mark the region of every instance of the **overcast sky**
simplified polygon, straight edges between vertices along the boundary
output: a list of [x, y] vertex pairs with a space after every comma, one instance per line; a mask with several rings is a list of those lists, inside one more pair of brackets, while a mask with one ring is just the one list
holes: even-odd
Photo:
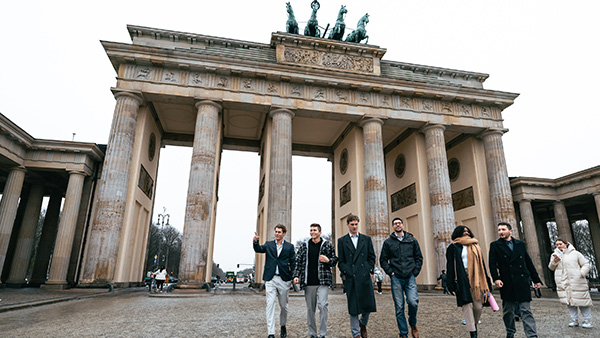
[[[369, 43], [388, 49], [383, 59], [490, 74], [483, 86], [487, 89], [520, 93], [514, 104], [503, 112], [505, 126], [510, 130], [503, 138], [509, 175], [555, 178], [600, 164], [597, 132], [600, 110], [595, 99], [598, 95], [600, 74], [598, 44], [600, 3], [596, 1], [514, 0], [488, 1], [417, 0], [373, 1], [322, 0], [317, 16], [320, 25], [334, 24], [340, 5], [347, 5], [347, 33], [365, 13], [371, 14], [368, 26]], [[109, 89], [116, 84], [114, 71], [99, 41], [131, 42], [125, 25], [130, 24], [265, 43], [269, 43], [272, 32], [285, 30], [285, 0], [253, 1], [95, 1], [12, 1], [3, 3], [0, 23], [1, 41], [0, 112], [36, 138], [67, 140], [74, 140], [107, 144], [115, 101]], [[253, 263], [253, 255], [250, 243], [256, 223], [258, 187], [258, 155], [254, 153], [225, 152], [223, 156], [215, 248], [215, 258], [226, 270], [234, 268], [236, 263]], [[331, 164], [323, 159], [293, 158], [293, 241], [307, 236], [309, 223], [318, 222], [330, 233], [331, 213]], [[173, 225], [182, 229], [191, 149], [168, 148], [162, 150], [156, 197], [156, 214], [166, 207]], [[310, 0], [291, 0], [301, 32], [310, 15]]]

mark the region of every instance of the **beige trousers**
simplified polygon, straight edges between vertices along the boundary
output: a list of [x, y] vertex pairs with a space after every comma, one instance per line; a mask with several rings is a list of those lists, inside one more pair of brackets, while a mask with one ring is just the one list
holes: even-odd
[[474, 300], [472, 303], [469, 303], [462, 306], [463, 316], [466, 322], [467, 331], [471, 332], [476, 331], [476, 325], [481, 317], [482, 311], [482, 302]]

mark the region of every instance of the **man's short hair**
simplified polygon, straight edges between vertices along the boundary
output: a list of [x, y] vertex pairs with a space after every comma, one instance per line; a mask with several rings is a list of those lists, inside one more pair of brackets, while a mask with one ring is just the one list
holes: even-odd
[[287, 229], [285, 225], [281, 224], [278, 224], [273, 228], [277, 229], [278, 229], [278, 228], [282, 230], [283, 233], [287, 233]]
[[321, 230], [321, 226], [317, 223], [312, 223], [310, 226], [311, 228], [314, 227], [318, 228], [319, 232], [323, 231]]
[[399, 220], [403, 225], [403, 220], [399, 217], [397, 217], [392, 220], [392, 224], [397, 220]]
[[359, 217], [356, 215], [350, 214], [347, 218], [346, 220], [347, 224], [348, 224], [353, 221], [355, 221], [360, 222]]
[[506, 226], [508, 230], [512, 230], [512, 228], [510, 224], [505, 222], [500, 222], [499, 224], [498, 222], [498, 227], [501, 226]]

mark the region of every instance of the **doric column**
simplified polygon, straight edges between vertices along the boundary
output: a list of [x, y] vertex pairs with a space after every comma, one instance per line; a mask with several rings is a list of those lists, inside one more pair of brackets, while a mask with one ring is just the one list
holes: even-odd
[[555, 201], [553, 205], [554, 209], [555, 219], [556, 223], [557, 223], [558, 237], [563, 239], [573, 244], [573, 237], [570, 224], [568, 217], [567, 211], [565, 205], [563, 201]]
[[57, 236], [50, 266], [50, 271], [48, 280], [45, 286], [54, 285], [62, 288], [67, 286], [67, 280], [66, 280], [73, 243], [74, 236], [82, 193], [83, 185], [86, 173], [72, 170], [69, 174], [69, 179], [66, 192], [64, 204], [60, 219]]
[[499, 130], [490, 130], [481, 134], [481, 138], [483, 139], [488, 180], [491, 205], [494, 223], [494, 231], [497, 231], [497, 224], [501, 222], [505, 222], [510, 224], [513, 230], [513, 237], [519, 238], [518, 225], [516, 219], [512, 196], [503, 147], [502, 139], [503, 131]]
[[19, 232], [13, 257], [9, 277], [6, 283], [20, 286], [26, 283], [25, 279], [31, 258], [32, 251], [34, 242], [34, 238], [42, 206], [44, 191], [44, 185], [32, 185]]
[[268, 239], [273, 237], [273, 227], [278, 224], [282, 224], [287, 227], [286, 240], [291, 241], [292, 184], [292, 121], [294, 114], [291, 110], [280, 108], [270, 111], [270, 117], [272, 118], [271, 131], [271, 143], [270, 160], [269, 183], [268, 205], [267, 220], [267, 229]]
[[426, 151], [428, 174], [429, 191], [431, 207], [431, 215], [434, 243], [435, 248], [438, 273], [446, 267], [446, 260], [445, 255], [447, 247], [451, 242], [451, 235], [455, 227], [455, 223], [450, 182], [449, 178], [444, 134], [445, 127], [440, 125], [428, 125], [421, 130], [425, 134], [426, 144]]
[[527, 251], [531, 257], [536, 269], [539, 273], [543, 273], [543, 268], [540, 251], [540, 244], [534, 219], [533, 211], [531, 201], [525, 199], [519, 201], [519, 207], [521, 219], [523, 223], [523, 230]]
[[197, 112], [187, 199], [179, 274], [180, 286], [189, 288], [200, 287], [205, 283], [208, 257], [211, 223], [213, 216], [214, 183], [217, 153], [219, 142], [219, 113], [223, 107], [214, 102], [205, 100], [196, 103]]
[[134, 142], [137, 118], [139, 107], [143, 101], [139, 95], [128, 92], [115, 92], [116, 103], [110, 135], [99, 184], [96, 202], [96, 214], [95, 219], [91, 226], [86, 258], [80, 283], [84, 285], [96, 285], [104, 287], [107, 283], [111, 283], [113, 280], [125, 209], [130, 173], [129, 173]]
[[596, 207], [596, 211], [598, 215], [599, 221], [600, 219], [600, 192], [595, 192], [597, 193], [593, 193], [593, 195], [595, 202]]
[[18, 203], [23, 185], [26, 170], [22, 167], [18, 167], [10, 170], [5, 185], [2, 198], [0, 202], [0, 272], [3, 269], [14, 223], [17, 212]]
[[384, 155], [383, 149], [382, 130], [383, 120], [376, 118], [367, 118], [360, 123], [363, 130], [364, 158], [364, 178], [365, 200], [365, 222], [367, 235], [371, 236], [373, 241], [375, 251], [377, 258], [376, 265], [379, 265], [379, 257], [384, 240], [389, 236], [389, 220]]
[[54, 241], [55, 242], [62, 200], [62, 193], [53, 192], [50, 196], [46, 212], [39, 243], [45, 243], [42, 245], [38, 245], [37, 251], [30, 283], [33, 285], [40, 285], [45, 283], [47, 276], [50, 257], [52, 250]]

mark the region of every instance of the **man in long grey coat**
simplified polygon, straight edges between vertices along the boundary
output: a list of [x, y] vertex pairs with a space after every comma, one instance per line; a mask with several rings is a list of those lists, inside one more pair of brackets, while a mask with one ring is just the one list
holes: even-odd
[[350, 322], [352, 337], [357, 338], [367, 338], [367, 325], [370, 312], [376, 312], [376, 306], [372, 281], [371, 276], [374, 272], [374, 267], [376, 258], [371, 238], [366, 235], [358, 233], [358, 228], [359, 218], [355, 215], [349, 215], [346, 220], [349, 233], [343, 236], [338, 239], [338, 267], [341, 273], [347, 297], [348, 309], [350, 316]]

